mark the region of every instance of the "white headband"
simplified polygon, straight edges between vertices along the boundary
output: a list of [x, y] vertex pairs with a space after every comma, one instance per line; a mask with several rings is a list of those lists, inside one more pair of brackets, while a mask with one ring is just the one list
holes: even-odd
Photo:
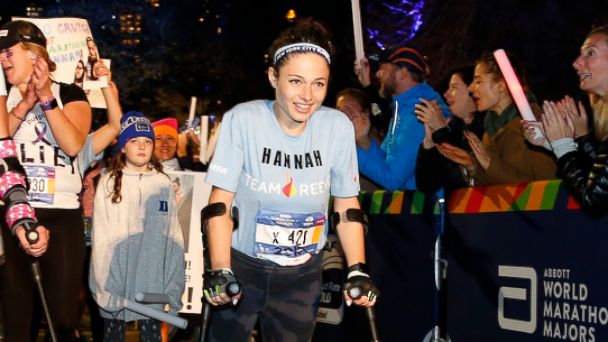
[[319, 54], [325, 58], [330, 65], [331, 61], [329, 53], [323, 48], [319, 46], [314, 44], [301, 42], [302, 43], [296, 43], [284, 46], [277, 50], [274, 55], [273, 62], [276, 65], [278, 61], [285, 57], [288, 54], [294, 52], [313, 52]]

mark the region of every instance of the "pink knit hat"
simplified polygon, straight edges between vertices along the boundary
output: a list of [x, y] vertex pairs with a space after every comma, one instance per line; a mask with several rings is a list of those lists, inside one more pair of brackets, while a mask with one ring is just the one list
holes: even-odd
[[178, 138], [178, 130], [177, 132], [178, 124], [177, 119], [173, 118], [166, 118], [159, 120], [152, 123], [154, 130], [155, 136], [163, 135], [167, 135], [172, 136], [176, 141]]

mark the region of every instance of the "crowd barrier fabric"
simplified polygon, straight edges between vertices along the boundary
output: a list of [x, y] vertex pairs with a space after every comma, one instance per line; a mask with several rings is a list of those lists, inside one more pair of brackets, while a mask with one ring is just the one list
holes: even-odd
[[[608, 216], [592, 217], [585, 213], [558, 180], [551, 180], [509, 185], [467, 188], [456, 191], [449, 198], [444, 241], [448, 262], [447, 328], [450, 339], [455, 342], [498, 341], [574, 341], [585, 342], [608, 341], [608, 268], [604, 262], [608, 259]], [[382, 341], [423, 341], [433, 324], [433, 290], [434, 282], [432, 257], [437, 209], [433, 198], [419, 192], [377, 191], [361, 195], [362, 208], [369, 213], [370, 225], [366, 238], [367, 256], [371, 274], [381, 292], [376, 308], [378, 330]], [[344, 320], [336, 326], [318, 322], [315, 336], [317, 341], [339, 340], [370, 341], [367, 323], [357, 309], [345, 308]]]
[[462, 189], [452, 195], [449, 205], [450, 211], [447, 230], [449, 259], [448, 276], [448, 330], [453, 341], [608, 341], [608, 291], [608, 268], [604, 261], [608, 259], [608, 253], [605, 244], [608, 239], [608, 217], [594, 218], [584, 213], [558, 180], [519, 184]]

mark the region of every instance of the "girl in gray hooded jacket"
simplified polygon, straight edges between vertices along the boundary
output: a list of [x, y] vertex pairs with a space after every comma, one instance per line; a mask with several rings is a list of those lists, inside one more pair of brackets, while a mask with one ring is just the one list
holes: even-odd
[[170, 302], [164, 308], [162, 304], [150, 304], [152, 308], [176, 313], [181, 307], [181, 298], [184, 287], [184, 252], [182, 231], [177, 220], [175, 198], [170, 179], [162, 171], [162, 165], [153, 157], [154, 141], [154, 132], [148, 120], [141, 113], [129, 112], [121, 118], [121, 132], [119, 138], [120, 154], [114, 158], [110, 171], [100, 180], [95, 196], [90, 279], [89, 284], [104, 320], [104, 341], [124, 341], [125, 322], [139, 320], [141, 341], [161, 339], [159, 322], [124, 308], [125, 299], [134, 300], [136, 293], [159, 293], [168, 295]]

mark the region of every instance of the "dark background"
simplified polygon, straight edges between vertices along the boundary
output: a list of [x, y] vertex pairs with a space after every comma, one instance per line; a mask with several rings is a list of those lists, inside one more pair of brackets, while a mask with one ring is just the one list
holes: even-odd
[[[55, 0], [37, 1], [5, 0], [0, 7], [3, 23], [13, 15], [24, 16], [28, 5], [36, 7], [40, 16], [76, 16], [88, 19], [102, 57], [111, 59], [114, 79], [121, 91], [121, 101], [125, 110], [136, 109], [153, 118], [176, 115], [182, 122], [187, 115], [190, 96], [199, 96], [198, 113], [219, 113], [242, 101], [273, 96], [265, 74], [265, 53], [277, 33], [291, 23], [284, 17], [291, 7], [300, 18], [312, 16], [326, 23], [331, 29], [336, 50], [332, 65], [332, 79], [326, 105], [333, 105], [336, 92], [344, 87], [358, 85], [352, 71], [354, 59], [350, 0], [213, 0], [157, 1], [160, 6], [154, 7], [154, 0]], [[452, 67], [473, 62], [483, 51], [503, 48], [518, 55], [527, 69], [529, 83], [539, 99], [556, 99], [568, 94], [581, 98], [586, 97], [578, 90], [576, 76], [571, 65], [586, 34], [594, 24], [605, 22], [608, 17], [608, 0], [565, 1], [561, 0], [411, 0], [361, 0], [363, 26], [377, 31], [375, 40], [366, 36], [366, 54], [383, 45], [405, 42], [414, 21], [408, 12], [418, 5], [422, 15], [422, 24], [410, 44], [416, 44], [429, 58], [432, 70], [429, 82], [442, 91], [444, 78]], [[141, 31], [136, 34], [120, 33], [120, 15], [137, 14], [141, 16]], [[124, 38], [137, 38], [141, 43], [129, 46], [120, 43]]]

